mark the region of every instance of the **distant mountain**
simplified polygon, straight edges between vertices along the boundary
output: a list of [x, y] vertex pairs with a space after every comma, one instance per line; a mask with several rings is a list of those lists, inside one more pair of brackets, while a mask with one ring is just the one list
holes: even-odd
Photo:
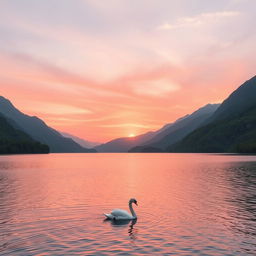
[[33, 116], [29, 116], [24, 114], [14, 107], [12, 103], [7, 99], [1, 96], [0, 97], [0, 112], [9, 119], [13, 120], [16, 125], [15, 129], [19, 129], [25, 132], [35, 140], [47, 145], [50, 147], [50, 152], [67, 152], [65, 153], [72, 152], [96, 152], [92, 149], [87, 149], [82, 147], [76, 143], [71, 139], [63, 137], [60, 133], [45, 124], [42, 120], [37, 117]]
[[146, 145], [147, 146], [136, 146], [132, 148], [129, 150], [127, 151], [130, 153], [157, 153], [166, 152], [160, 148], [155, 147]]
[[153, 137], [155, 133], [153, 132], [149, 132], [138, 136], [132, 137], [125, 137], [112, 140], [104, 144], [102, 144], [94, 148], [97, 152], [128, 152], [129, 149], [141, 143], [143, 143], [147, 141]]
[[169, 151], [174, 152], [223, 152], [246, 153], [256, 153], [256, 76], [255, 76], [244, 83], [225, 100], [218, 109], [208, 121], [207, 125], [197, 129], [187, 136], [180, 142], [169, 147]]
[[134, 148], [130, 149], [130, 152], [154, 152], [152, 151], [158, 152], [164, 151], [168, 146], [177, 142], [182, 139], [191, 132], [199, 127], [204, 124], [218, 108], [220, 104], [208, 104], [203, 107], [199, 109], [191, 114], [176, 120], [173, 124], [169, 126], [165, 129], [158, 133], [150, 140], [145, 144], [143, 144]]
[[101, 144], [102, 143], [96, 142], [94, 142], [88, 141], [73, 135], [65, 132], [60, 132], [64, 137], [69, 138], [70, 138], [81, 146], [87, 148], [93, 148]]
[[30, 153], [28, 154], [45, 153], [49, 153], [49, 147], [38, 142], [32, 139], [30, 136], [23, 132], [19, 130], [14, 128], [11, 124], [10, 120], [6, 119], [1, 113], [0, 115], [0, 154], [23, 154]]
[[170, 145], [170, 140], [174, 143], [183, 138], [190, 132], [198, 127], [213, 114], [214, 111], [218, 108], [219, 104], [208, 104], [191, 114], [178, 119], [174, 123], [170, 123], [165, 125], [160, 129], [156, 131], [153, 131], [133, 137], [125, 137], [112, 140], [104, 144], [102, 144], [94, 148], [99, 152], [160, 152], [164, 151], [167, 146]]

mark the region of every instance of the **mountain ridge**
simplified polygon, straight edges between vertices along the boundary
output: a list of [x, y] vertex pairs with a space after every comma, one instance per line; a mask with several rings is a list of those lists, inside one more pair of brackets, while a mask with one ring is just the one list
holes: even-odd
[[49, 147], [46, 145], [42, 144], [39, 142], [34, 140], [27, 134], [20, 130], [13, 127], [13, 121], [11, 121], [2, 114], [0, 112], [0, 154], [34, 154], [49, 153]]
[[62, 136], [69, 138], [70, 138], [78, 144], [83, 147], [90, 149], [95, 147], [99, 145], [101, 145], [101, 143], [97, 142], [90, 141], [83, 139], [79, 137], [66, 132], [60, 132]]
[[159, 152], [164, 151], [171, 143], [173, 144], [180, 140], [192, 131], [197, 128], [205, 122], [216, 110], [219, 106], [219, 104], [206, 104], [206, 105], [198, 109], [192, 113], [176, 120], [173, 124], [163, 131], [154, 137], [144, 145], [138, 145], [134, 148], [130, 148], [129, 152], [154, 152], [152, 151]]
[[204, 126], [195, 130], [184, 138], [182, 141], [168, 147], [168, 152], [193, 152], [198, 153], [202, 152], [217, 153], [256, 153], [256, 75], [241, 85], [224, 100], [222, 104], [210, 119], [208, 123]]
[[143, 134], [133, 137], [124, 137], [115, 139], [108, 142], [93, 148], [98, 152], [120, 152], [125, 153], [123, 152], [128, 152], [128, 150], [137, 144], [137, 143], [142, 142], [142, 143], [147, 140], [151, 138], [153, 136], [154, 132], [148, 132], [144, 134]]
[[15, 122], [16, 126], [15, 128], [19, 129], [23, 131], [29, 135], [35, 140], [47, 145], [50, 147], [50, 152], [55, 153], [67, 153], [90, 152], [95, 152], [95, 150], [91, 149], [84, 148], [76, 143], [71, 139], [63, 137], [59, 132], [52, 128], [47, 125], [44, 121], [39, 118], [35, 116], [30, 116], [23, 113], [14, 106], [11, 101], [7, 99], [0, 95], [0, 113], [7, 117]]

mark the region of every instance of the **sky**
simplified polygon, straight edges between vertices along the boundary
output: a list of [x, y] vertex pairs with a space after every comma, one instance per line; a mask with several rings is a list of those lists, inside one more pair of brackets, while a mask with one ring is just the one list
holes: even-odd
[[91, 141], [105, 142], [115, 138], [136, 135], [161, 128], [164, 124], [172, 122], [181, 117], [194, 111], [208, 103], [222, 102], [228, 95], [245, 81], [255, 75], [256, 51], [256, 0], [217, 0], [213, 1], [199, 0], [21, 0], [0, 0], [0, 94], [12, 101], [15, 106], [23, 112], [41, 118], [50, 126], [60, 131], [67, 132]]

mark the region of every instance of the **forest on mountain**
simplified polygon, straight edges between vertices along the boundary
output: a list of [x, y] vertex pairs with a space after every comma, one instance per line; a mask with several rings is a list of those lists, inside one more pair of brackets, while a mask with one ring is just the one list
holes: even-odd
[[23, 132], [19, 130], [14, 128], [3, 115], [0, 115], [0, 154], [22, 154], [27, 153], [31, 154], [42, 153], [49, 153], [49, 147], [46, 145], [32, 139], [30, 136]]

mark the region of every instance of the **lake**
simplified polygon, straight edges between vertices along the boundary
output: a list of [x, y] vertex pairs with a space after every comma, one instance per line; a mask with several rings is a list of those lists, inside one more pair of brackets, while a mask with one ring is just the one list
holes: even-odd
[[[256, 251], [256, 156], [221, 155], [213, 154], [51, 154], [47, 155], [24, 155], [0, 156], [0, 255], [160, 255], [255, 255]], [[137, 198], [138, 204], [134, 208], [138, 216], [137, 222], [118, 222], [104, 221], [103, 213], [108, 213], [115, 208], [128, 209], [128, 202], [131, 197]]]

